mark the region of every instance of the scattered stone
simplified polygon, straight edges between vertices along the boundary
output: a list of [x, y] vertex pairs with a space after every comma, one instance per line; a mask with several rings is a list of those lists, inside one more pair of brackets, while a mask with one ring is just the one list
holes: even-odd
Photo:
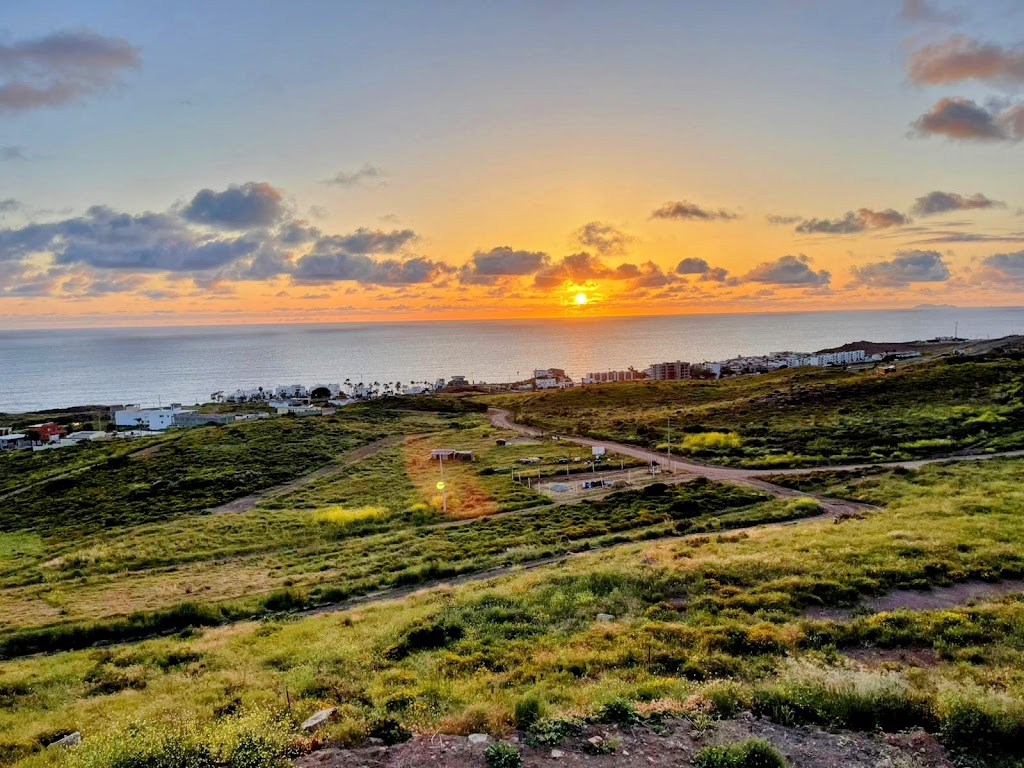
[[557, 749], [552, 749], [549, 756], [553, 759], [559, 759], [563, 757], [565, 753], [561, 750]]
[[473, 733], [468, 736], [469, 743], [474, 744], [485, 744], [489, 742], [491, 738], [489, 735], [480, 733]]
[[62, 738], [47, 745], [48, 748], [67, 748], [79, 745], [83, 741], [80, 732], [76, 731], [67, 735]]
[[614, 620], [614, 616], [612, 614], [604, 613], [600, 613], [596, 615], [596, 620], [600, 622], [609, 622]]
[[301, 724], [301, 729], [309, 731], [314, 730], [333, 717], [337, 710], [335, 706], [317, 712], [310, 717]]

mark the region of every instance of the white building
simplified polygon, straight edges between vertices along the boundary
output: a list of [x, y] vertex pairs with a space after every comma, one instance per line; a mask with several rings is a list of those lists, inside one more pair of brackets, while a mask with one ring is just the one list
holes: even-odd
[[114, 412], [114, 424], [118, 427], [127, 427], [152, 431], [161, 431], [173, 426], [175, 414], [184, 412], [177, 408], [158, 408], [144, 409], [135, 405]]

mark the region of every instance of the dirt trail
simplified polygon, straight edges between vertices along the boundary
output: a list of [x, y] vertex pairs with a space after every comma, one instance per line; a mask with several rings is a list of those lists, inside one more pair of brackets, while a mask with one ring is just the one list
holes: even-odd
[[807, 618], [833, 620], [849, 620], [860, 614], [891, 611], [900, 609], [921, 610], [937, 610], [961, 606], [976, 600], [985, 600], [997, 598], [1010, 594], [1024, 592], [1024, 580], [1009, 580], [994, 582], [972, 580], [947, 586], [939, 586], [924, 590], [898, 589], [881, 596], [863, 599], [855, 606], [844, 608], [813, 608], [806, 612]]
[[293, 480], [231, 501], [208, 510], [209, 514], [215, 515], [246, 512], [261, 502], [278, 497], [301, 488], [313, 482], [339, 474], [355, 463], [373, 456], [382, 450], [401, 441], [403, 436], [390, 436], [360, 447], [345, 454], [335, 463], [299, 477]]

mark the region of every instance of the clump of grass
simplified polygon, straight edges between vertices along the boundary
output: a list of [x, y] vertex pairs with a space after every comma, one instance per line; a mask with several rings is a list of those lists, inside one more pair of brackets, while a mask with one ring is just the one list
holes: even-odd
[[705, 747], [693, 757], [694, 768], [786, 768], [788, 764], [782, 755], [767, 741], [758, 739], [751, 739], [745, 742], [726, 746]]
[[522, 730], [528, 730], [538, 723], [544, 716], [546, 708], [544, 702], [535, 694], [529, 694], [516, 702], [514, 713], [514, 722], [516, 727]]
[[350, 509], [340, 505], [332, 505], [315, 510], [313, 514], [313, 519], [315, 523], [343, 526], [353, 522], [374, 518], [385, 514], [386, 510], [377, 506], [364, 506]]
[[68, 753], [68, 765], [72, 768], [281, 768], [286, 765], [295, 737], [285, 720], [264, 711], [254, 711], [208, 724], [188, 720], [175, 723], [150, 723], [130, 726], [124, 730], [88, 738], [76, 749]]

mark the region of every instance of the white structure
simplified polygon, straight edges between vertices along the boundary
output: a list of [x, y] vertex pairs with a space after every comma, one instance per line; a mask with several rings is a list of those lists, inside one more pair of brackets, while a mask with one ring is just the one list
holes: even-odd
[[300, 384], [289, 385], [277, 387], [274, 392], [275, 397], [280, 398], [304, 398], [308, 396], [308, 392], [306, 387]]
[[538, 390], [557, 389], [570, 388], [574, 386], [573, 381], [569, 379], [560, 379], [552, 377], [539, 377], [534, 379], [534, 385]]
[[118, 427], [128, 427], [153, 431], [164, 430], [174, 425], [174, 415], [184, 412], [177, 408], [166, 408], [144, 409], [136, 405], [134, 406], [127, 406], [122, 410], [114, 411], [114, 424]]

